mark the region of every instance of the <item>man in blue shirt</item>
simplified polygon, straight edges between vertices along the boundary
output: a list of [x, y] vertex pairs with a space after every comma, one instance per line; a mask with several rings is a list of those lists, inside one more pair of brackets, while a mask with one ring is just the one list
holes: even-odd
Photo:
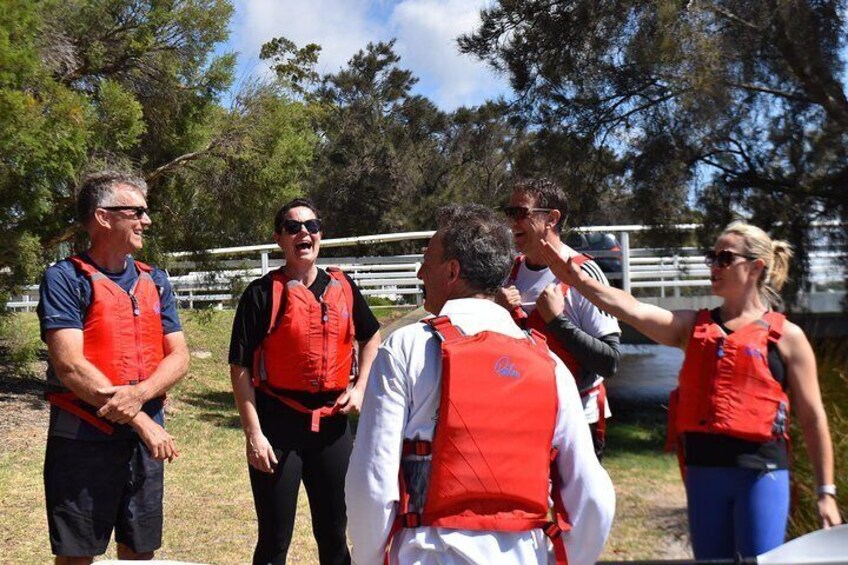
[[143, 232], [151, 223], [146, 206], [147, 183], [134, 176], [111, 170], [88, 176], [80, 187], [77, 204], [79, 219], [90, 238], [90, 247], [84, 253], [58, 262], [46, 271], [40, 290], [39, 316], [42, 336], [48, 348], [48, 398], [52, 404], [44, 471], [45, 489], [51, 545], [58, 564], [87, 564], [105, 551], [114, 528], [119, 559], [150, 559], [161, 545], [162, 523], [163, 461], [178, 456], [173, 437], [164, 430], [164, 393], [187, 373], [189, 356], [172, 291], [164, 271], [134, 261], [131, 254], [143, 248]]

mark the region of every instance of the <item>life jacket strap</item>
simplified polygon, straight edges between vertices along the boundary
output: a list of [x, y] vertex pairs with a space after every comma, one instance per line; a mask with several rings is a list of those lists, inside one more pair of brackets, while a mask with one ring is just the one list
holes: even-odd
[[45, 399], [51, 404], [69, 413], [74, 415], [90, 424], [107, 435], [112, 435], [114, 431], [114, 427], [106, 420], [99, 417], [84, 409], [80, 403], [82, 402], [74, 393], [70, 392], [54, 392], [45, 394]]
[[584, 398], [597, 391], [598, 392], [597, 401], [599, 416], [596, 426], [596, 430], [601, 440], [605, 440], [606, 424], [606, 419], [605, 415], [607, 394], [605, 386], [603, 382], [599, 383], [599, 384], [583, 390], [579, 392], [581, 398]]
[[404, 528], [419, 528], [422, 524], [422, 518], [420, 513], [414, 512], [407, 512], [407, 513], [400, 515], [401, 526]]
[[299, 402], [274, 391], [265, 382], [261, 382], [257, 388], [263, 392], [289, 407], [299, 412], [306, 414], [310, 416], [310, 430], [316, 433], [320, 431], [320, 423], [322, 418], [333, 416], [339, 412], [339, 408], [337, 405], [320, 407], [321, 408], [313, 409], [308, 408]]
[[432, 442], [424, 440], [403, 440], [402, 456], [405, 457], [412, 455], [419, 456], [428, 456], [432, 455]]
[[556, 461], [558, 454], [558, 448], [552, 448], [550, 452], [551, 497], [553, 502], [553, 511], [552, 513], [554, 520], [545, 526], [543, 530], [552, 543], [554, 551], [555, 561], [557, 565], [567, 565], [568, 561], [566, 548], [562, 537], [562, 533], [571, 530], [570, 520], [560, 494], [561, 480]]
[[464, 335], [459, 328], [452, 324], [451, 319], [447, 316], [440, 316], [427, 319], [423, 321], [431, 327], [442, 342], [449, 342], [464, 337]]

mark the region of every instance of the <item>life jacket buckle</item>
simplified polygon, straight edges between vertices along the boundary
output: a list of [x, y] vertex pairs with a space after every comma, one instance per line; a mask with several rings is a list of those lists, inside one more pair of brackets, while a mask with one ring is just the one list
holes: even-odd
[[421, 514], [414, 512], [409, 512], [401, 515], [401, 520], [403, 527], [408, 528], [415, 528], [420, 527], [422, 523]]

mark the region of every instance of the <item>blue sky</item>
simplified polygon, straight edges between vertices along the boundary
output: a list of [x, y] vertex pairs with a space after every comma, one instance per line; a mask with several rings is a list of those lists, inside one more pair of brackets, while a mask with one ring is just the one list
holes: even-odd
[[267, 67], [257, 58], [261, 45], [273, 37], [285, 36], [300, 46], [313, 42], [323, 46], [317, 70], [323, 74], [335, 72], [346, 64], [352, 55], [371, 41], [397, 39], [395, 50], [401, 57], [401, 66], [410, 70], [420, 79], [415, 92], [425, 95], [443, 110], [451, 110], [462, 105], [475, 105], [508, 91], [507, 81], [472, 57], [459, 54], [456, 45], [456, 37], [475, 28], [479, 20], [479, 9], [491, 0], [233, 0], [236, 11], [230, 26], [230, 40], [219, 50], [239, 52], [239, 62], [234, 89], [255, 77], [268, 72]]

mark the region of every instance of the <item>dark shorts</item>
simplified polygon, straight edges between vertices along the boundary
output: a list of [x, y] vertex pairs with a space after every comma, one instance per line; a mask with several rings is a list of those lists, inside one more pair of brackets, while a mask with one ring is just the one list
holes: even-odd
[[163, 463], [152, 458], [143, 443], [137, 439], [93, 442], [49, 436], [45, 455], [44, 479], [49, 532], [53, 554], [61, 556], [80, 557], [101, 555], [105, 552], [114, 528], [116, 541], [139, 553], [154, 551], [161, 546], [162, 533]]

